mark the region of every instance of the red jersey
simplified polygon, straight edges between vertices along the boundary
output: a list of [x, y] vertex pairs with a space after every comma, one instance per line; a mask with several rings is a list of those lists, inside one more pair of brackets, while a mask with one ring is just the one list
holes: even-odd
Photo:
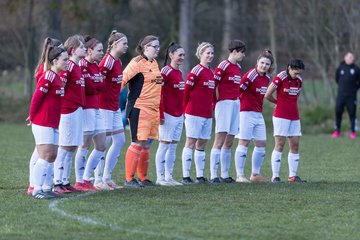
[[241, 80], [240, 87], [240, 93], [241, 91], [240, 100], [240, 111], [247, 111], [262, 112], [263, 108], [263, 100], [267, 90], [267, 88], [271, 79], [266, 73], [264, 76], [260, 75], [254, 67], [246, 73]]
[[61, 110], [61, 99], [64, 95], [64, 89], [60, 77], [53, 71], [49, 70], [41, 76], [38, 83], [31, 102], [29, 118], [31, 122], [37, 125], [48, 127], [56, 128], [57, 129], [59, 125]]
[[111, 54], [106, 54], [100, 63], [99, 68], [101, 73], [105, 78], [105, 89], [99, 93], [99, 107], [102, 109], [117, 111], [119, 108], [119, 95], [121, 90], [121, 86], [123, 77], [123, 73], [122, 64], [120, 60], [116, 60]]
[[83, 76], [85, 80], [85, 104], [84, 109], [89, 109], [93, 108], [97, 109], [99, 108], [98, 93], [99, 92], [105, 88], [105, 84], [103, 80], [103, 76], [100, 72], [98, 65], [94, 62], [92, 63], [87, 60], [84, 58], [80, 60], [79, 65], [82, 71]]
[[85, 104], [85, 81], [83, 77], [82, 72], [79, 66], [73, 61], [69, 60], [66, 70], [61, 72], [60, 75], [64, 85], [65, 93], [64, 97], [62, 101], [62, 105], [61, 114], [68, 114], [76, 111], [79, 107], [83, 107]]
[[213, 78], [213, 73], [210, 68], [205, 67], [199, 64], [193, 68], [189, 74], [188, 74], [184, 92], [184, 105], [185, 113], [190, 115], [202, 117], [207, 118], [212, 118], [212, 102], [215, 89], [215, 82]]
[[277, 103], [275, 107], [273, 116], [290, 120], [298, 120], [300, 119], [297, 102], [299, 94], [300, 94], [302, 85], [302, 80], [299, 76], [295, 79], [292, 79], [286, 71], [282, 71], [274, 78], [271, 84], [277, 88]]
[[218, 94], [217, 101], [226, 100], [234, 100], [239, 99], [240, 95], [241, 66], [238, 63], [234, 64], [232, 63], [228, 60], [224, 60], [215, 68], [214, 73], [215, 84], [216, 84], [218, 90]]
[[161, 74], [163, 78], [163, 82], [161, 94], [161, 107], [160, 114], [163, 119], [163, 111], [171, 115], [177, 117], [181, 116], [183, 113], [183, 100], [185, 83], [182, 77], [182, 73], [179, 69], [174, 69], [170, 64], [161, 69]]
[[36, 72], [35, 76], [36, 84], [39, 82], [40, 78], [44, 72], [44, 63], [40, 65], [37, 72]]

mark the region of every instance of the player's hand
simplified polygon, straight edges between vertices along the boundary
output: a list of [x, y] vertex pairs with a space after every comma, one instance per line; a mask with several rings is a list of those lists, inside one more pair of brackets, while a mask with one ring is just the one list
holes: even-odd
[[160, 125], [164, 125], [165, 121], [165, 119], [160, 119]]
[[26, 119], [27, 123], [27, 126], [31, 126], [32, 124], [32, 120], [31, 122], [30, 117], [29, 115]]

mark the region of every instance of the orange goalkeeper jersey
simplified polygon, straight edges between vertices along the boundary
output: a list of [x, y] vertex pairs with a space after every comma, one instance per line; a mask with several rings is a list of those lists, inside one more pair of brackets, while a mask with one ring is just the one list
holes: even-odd
[[142, 56], [138, 56], [133, 58], [124, 70], [122, 84], [124, 85], [128, 84], [129, 91], [128, 95], [127, 104], [127, 117], [133, 107], [141, 109], [147, 109], [159, 112], [161, 94], [161, 90], [162, 78], [157, 61], [154, 59], [153, 61], [149, 61]]

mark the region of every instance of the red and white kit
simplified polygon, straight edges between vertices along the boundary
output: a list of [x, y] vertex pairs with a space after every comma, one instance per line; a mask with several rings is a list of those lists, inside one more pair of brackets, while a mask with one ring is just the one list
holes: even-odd
[[165, 141], [179, 141], [181, 136], [183, 124], [183, 99], [184, 93], [185, 83], [182, 77], [182, 73], [180, 70], [172, 68], [170, 64], [161, 69], [161, 74], [163, 78], [163, 83], [161, 95], [160, 116], [161, 119], [165, 119], [165, 123], [159, 126], [159, 139]]
[[241, 93], [240, 98], [241, 105], [240, 108], [240, 131], [237, 137], [240, 139], [244, 139], [249, 140], [253, 139], [258, 140], [266, 140], [266, 129], [264, 120], [262, 115], [263, 105], [263, 100], [268, 87], [271, 78], [267, 75], [262, 75], [257, 72], [256, 68], [253, 68], [246, 73], [243, 77], [241, 81], [240, 88]]
[[271, 84], [277, 89], [277, 102], [274, 111], [273, 116], [274, 132], [274, 136], [301, 136], [301, 131], [300, 118], [297, 101], [302, 87], [302, 78], [298, 77], [296, 79], [292, 79], [286, 71], [282, 71], [274, 78]]
[[53, 71], [49, 70], [45, 74], [41, 75], [32, 99], [30, 107], [30, 121], [34, 124], [46, 127], [49, 127], [57, 129], [59, 125], [61, 110], [61, 99], [64, 95], [64, 89], [61, 81], [59, 76]]
[[103, 76], [100, 72], [99, 68], [96, 62], [91, 63], [84, 58], [80, 60], [79, 65], [82, 71], [83, 76], [85, 80], [85, 96], [84, 117], [84, 121], [83, 132], [105, 131], [105, 127], [103, 118], [99, 110], [99, 103], [98, 96], [100, 91], [104, 90], [105, 84], [103, 80]]
[[99, 93], [99, 106], [103, 115], [105, 122], [105, 126], [107, 131], [113, 131], [123, 129], [121, 114], [119, 107], [119, 96], [121, 89], [123, 74], [122, 64], [120, 60], [116, 60], [111, 54], [106, 54], [100, 63], [99, 68], [102, 75], [105, 76], [105, 89]]
[[216, 87], [218, 91], [218, 96], [213, 100], [216, 100], [215, 111], [215, 117], [216, 121], [215, 132], [225, 132], [231, 135], [235, 135], [238, 133], [240, 101], [239, 102], [240, 93], [241, 67], [238, 63], [234, 64], [228, 60], [224, 60], [215, 68], [214, 72], [214, 76]]
[[210, 68], [205, 67], [198, 63], [191, 71], [188, 75], [187, 80], [185, 85], [184, 96], [184, 102], [185, 118], [186, 136], [188, 137], [195, 138], [210, 139], [211, 135], [212, 117], [212, 105], [215, 88], [215, 82], [213, 78], [213, 73]]

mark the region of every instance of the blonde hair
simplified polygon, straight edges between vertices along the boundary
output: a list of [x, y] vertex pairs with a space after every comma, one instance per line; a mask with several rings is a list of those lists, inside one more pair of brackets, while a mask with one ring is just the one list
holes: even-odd
[[201, 42], [197, 48], [195, 56], [200, 60], [200, 56], [203, 54], [207, 47], [208, 49], [209, 47], [213, 49], [214, 49], [214, 46], [210, 43], [206, 42], [202, 42], [202, 44]]

